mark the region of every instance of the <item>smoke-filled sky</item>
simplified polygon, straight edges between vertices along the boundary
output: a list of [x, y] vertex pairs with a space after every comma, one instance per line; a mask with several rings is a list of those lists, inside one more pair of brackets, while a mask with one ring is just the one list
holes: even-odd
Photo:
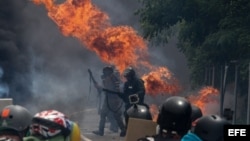
[[[105, 65], [93, 52], [86, 49], [77, 39], [63, 36], [54, 22], [47, 16], [47, 12], [43, 6], [38, 6], [27, 0], [9, 0], [0, 2], [0, 64], [3, 69], [4, 73], [2, 80], [8, 83], [10, 90], [9, 95], [13, 97], [16, 104], [21, 104], [29, 108], [33, 113], [44, 109], [53, 108], [65, 112], [69, 115], [79, 113], [79, 117], [84, 107], [90, 103], [96, 103], [96, 91], [92, 84], [91, 93], [89, 88], [90, 84], [87, 69], [92, 69], [94, 75], [100, 83], [101, 68]], [[168, 67], [185, 87], [188, 81], [188, 71], [185, 58], [176, 48], [176, 39], [172, 39], [166, 46], [154, 47], [149, 47], [152, 62], [160, 65]], [[110, 20], [113, 25], [128, 25], [139, 31], [138, 17], [133, 14], [140, 4], [135, 0], [93, 0], [93, 3], [110, 16]], [[57, 2], [63, 2], [62, 0]]]

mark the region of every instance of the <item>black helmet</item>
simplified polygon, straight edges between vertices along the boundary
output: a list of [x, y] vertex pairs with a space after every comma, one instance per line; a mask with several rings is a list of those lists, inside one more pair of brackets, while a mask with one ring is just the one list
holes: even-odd
[[114, 70], [112, 66], [105, 66], [103, 69], [103, 73], [109, 72], [107, 73], [113, 73]]
[[202, 113], [201, 109], [197, 106], [192, 104], [191, 107], [192, 107], [192, 111], [191, 118], [192, 122], [193, 122], [199, 118], [202, 117], [203, 114]]
[[173, 96], [166, 99], [161, 106], [159, 115], [158, 116], [157, 123], [160, 127], [160, 132], [162, 132], [164, 130], [171, 133], [172, 131], [176, 132], [180, 135], [182, 136], [183, 135], [190, 129], [191, 125], [191, 115], [192, 111], [190, 102], [185, 98], [183, 97], [177, 96]]
[[197, 120], [196, 125], [193, 132], [203, 140], [206, 141], [222, 141], [223, 139], [223, 135], [224, 125], [229, 125], [230, 123], [225, 119], [217, 115], [207, 115], [202, 117]]
[[0, 123], [1, 128], [3, 128], [2, 130], [10, 128], [13, 129], [17, 130], [19, 132], [26, 132], [30, 124], [31, 124], [32, 118], [33, 117], [29, 111], [25, 108], [19, 105], [9, 105], [5, 107], [4, 107], [1, 112]]
[[103, 73], [102, 78], [106, 78], [105, 77], [110, 75], [114, 72], [114, 68], [111, 66], [105, 66], [103, 69]]
[[134, 104], [133, 106], [132, 106], [126, 111], [129, 117], [136, 118], [144, 119], [148, 120], [152, 120], [152, 116], [149, 110], [149, 108], [143, 105]]
[[134, 77], [135, 75], [135, 70], [131, 67], [129, 67], [125, 69], [123, 73], [123, 76], [126, 77]]

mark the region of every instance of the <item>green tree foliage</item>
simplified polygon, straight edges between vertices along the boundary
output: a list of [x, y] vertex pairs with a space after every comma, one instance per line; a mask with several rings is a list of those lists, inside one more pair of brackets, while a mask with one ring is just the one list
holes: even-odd
[[[179, 50], [184, 53], [188, 60], [188, 64], [191, 71], [191, 78], [194, 86], [199, 86], [204, 83], [204, 76], [206, 72], [205, 69], [210, 66], [214, 66], [217, 68], [215, 73], [218, 74], [222, 71], [219, 69], [227, 63], [232, 70], [234, 65], [231, 60], [237, 60], [237, 65], [239, 65], [240, 74], [239, 78], [241, 83], [244, 84], [243, 89], [247, 89], [248, 69], [248, 65], [250, 61], [250, 1], [248, 0], [139, 0], [143, 6], [135, 13], [140, 16], [140, 22], [144, 37], [149, 40], [156, 38], [164, 32], [170, 30], [173, 25], [178, 25], [178, 33], [177, 35], [179, 39], [178, 46]], [[233, 81], [234, 75], [234, 71], [229, 71], [229, 80]], [[171, 34], [167, 34], [164, 36], [171, 36]], [[165, 43], [167, 40], [163, 40]]]

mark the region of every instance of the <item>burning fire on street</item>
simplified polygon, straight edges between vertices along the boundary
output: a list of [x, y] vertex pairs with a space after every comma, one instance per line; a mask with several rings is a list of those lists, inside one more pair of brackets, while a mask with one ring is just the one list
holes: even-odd
[[210, 103], [217, 104], [218, 104], [218, 102], [219, 90], [216, 89], [210, 86], [206, 86], [208, 87], [204, 87], [200, 90], [199, 90], [198, 94], [190, 95], [187, 97], [190, 102], [199, 107], [200, 107], [203, 114], [204, 115], [208, 114], [208, 109], [206, 109], [206, 105]]
[[121, 72], [128, 66], [132, 66], [140, 69], [137, 71], [141, 71], [143, 80], [145, 81], [147, 94], [154, 96], [158, 94], [173, 94], [177, 93], [180, 89], [178, 82], [174, 77], [172, 73], [165, 67], [158, 67], [150, 64], [148, 60], [149, 56], [147, 48], [147, 42], [140, 36], [137, 33], [134, 29], [128, 26], [112, 26], [109, 21], [109, 17], [106, 13], [101, 11], [99, 8], [91, 3], [91, 0], [67, 0], [61, 4], [55, 4], [53, 0], [32, 0], [33, 4], [39, 5], [44, 4], [48, 12], [48, 16], [56, 23], [63, 35], [67, 36], [71, 36], [76, 38], [88, 49], [96, 53], [99, 58], [105, 63], [111, 64], [115, 65], [117, 69]]
[[[219, 90], [216, 89], [210, 86], [206, 86], [199, 90], [197, 94], [193, 94], [188, 96], [187, 99], [193, 104], [200, 108], [203, 114], [204, 115], [211, 114], [213, 113], [208, 113], [210, 112], [206, 109], [206, 105], [210, 103], [217, 104], [218, 104], [218, 102]], [[152, 117], [153, 121], [157, 121], [159, 110], [159, 106], [161, 105], [151, 104], [150, 106], [150, 110]], [[215, 114], [214, 112], [213, 114]]]
[[[134, 29], [128, 26], [113, 26], [109, 21], [109, 17], [107, 14], [91, 3], [91, 0], [67, 0], [61, 4], [55, 4], [53, 0], [32, 0], [33, 4], [39, 5], [44, 4], [48, 12], [48, 16], [54, 21], [64, 36], [71, 36], [77, 38], [88, 50], [95, 52], [98, 57], [105, 63], [112, 64], [121, 72], [128, 66], [132, 66], [138, 69], [142, 75], [142, 79], [145, 81], [146, 91], [150, 96], [165, 95], [176, 95], [181, 89], [180, 85], [168, 68], [164, 67], [158, 67], [153, 65], [148, 61], [149, 57], [147, 46], [147, 42], [140, 36], [137, 33]], [[211, 87], [204, 87], [199, 91], [197, 95], [190, 95], [188, 98], [192, 103], [201, 108], [203, 113], [206, 114], [205, 104], [209, 102], [213, 102], [217, 101], [210, 96], [218, 96], [219, 91]], [[159, 110], [156, 105], [151, 105], [150, 108], [154, 121], [156, 121]]]
[[[173, 76], [167, 68], [163, 67], [160, 67], [154, 71], [152, 71], [146, 75], [143, 75], [142, 78], [145, 82], [145, 86], [151, 93], [151, 95], [155, 96], [162, 93], [162, 95], [165, 94], [161, 92], [169, 92], [171, 94], [175, 94], [180, 91], [180, 87], [177, 80], [174, 80]], [[169, 82], [169, 80], [172, 80], [172, 82]], [[159, 89], [160, 88], [162, 89]]]

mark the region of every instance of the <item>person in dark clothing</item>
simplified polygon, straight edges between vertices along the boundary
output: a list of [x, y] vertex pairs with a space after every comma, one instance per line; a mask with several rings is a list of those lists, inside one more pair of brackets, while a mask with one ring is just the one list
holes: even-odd
[[140, 78], [138, 78], [135, 71], [132, 67], [128, 67], [124, 72], [123, 75], [126, 79], [126, 82], [124, 83], [123, 92], [124, 94], [119, 96], [123, 99], [123, 100], [125, 104], [125, 109], [124, 113], [126, 128], [128, 124], [128, 123], [129, 115], [128, 117], [127, 111], [130, 107], [134, 105], [134, 104], [143, 105], [147, 106], [148, 109], [149, 107], [144, 103], [145, 90], [144, 81]]
[[[101, 110], [100, 115], [99, 128], [97, 131], [93, 131], [93, 133], [97, 135], [102, 136], [104, 135], [104, 131], [106, 120], [108, 116], [112, 115], [116, 121], [116, 122], [120, 129], [121, 130], [120, 135], [122, 137], [124, 137], [126, 134], [126, 130], [125, 126], [123, 122], [122, 113], [123, 102], [121, 98], [116, 94], [108, 93], [110, 92], [105, 92], [105, 96], [103, 104]], [[108, 66], [103, 68], [103, 74], [102, 78], [103, 82], [103, 87], [110, 90], [119, 92], [120, 88], [119, 89], [120, 80], [114, 73], [114, 68], [110, 66]], [[96, 86], [98, 87], [101, 89], [103, 88], [100, 86]]]
[[160, 111], [158, 115], [157, 123], [159, 126], [159, 131], [156, 135], [139, 138], [137, 141], [180, 141], [183, 136], [190, 130], [191, 126], [192, 119], [191, 118], [192, 110], [190, 102], [185, 98], [180, 96], [171, 96], [165, 100], [161, 106]]

